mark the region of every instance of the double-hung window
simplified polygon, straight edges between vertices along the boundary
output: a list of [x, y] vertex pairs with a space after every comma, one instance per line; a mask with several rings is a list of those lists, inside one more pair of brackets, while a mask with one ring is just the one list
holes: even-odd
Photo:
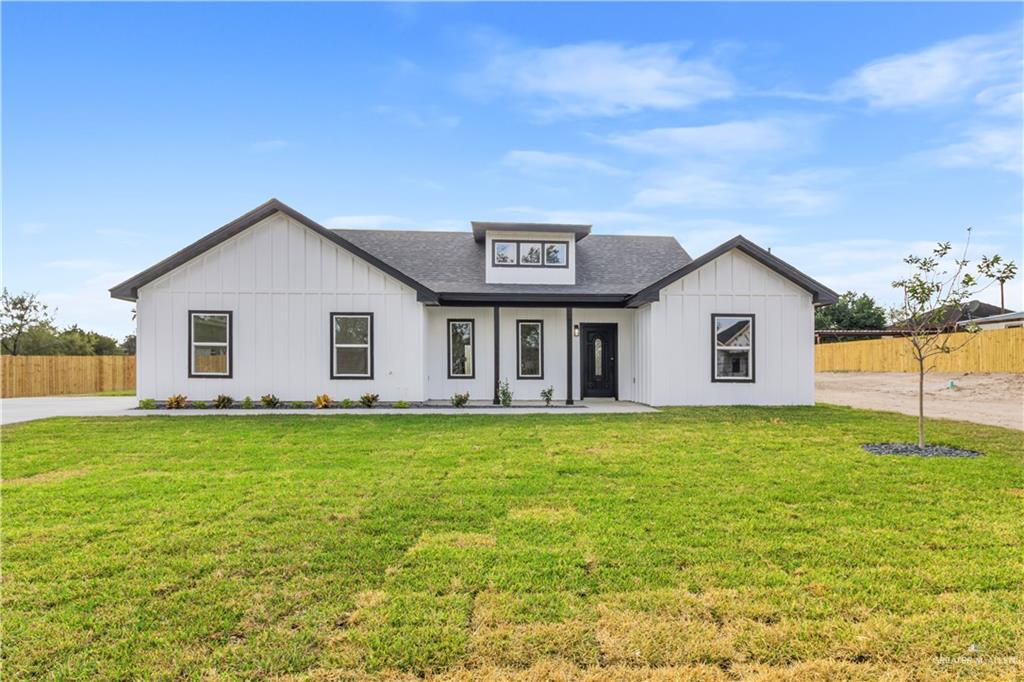
[[373, 379], [373, 313], [331, 313], [331, 379]]
[[747, 314], [738, 315], [726, 314], [712, 314], [712, 380], [718, 382], [754, 382], [754, 316]]
[[189, 311], [189, 376], [195, 378], [230, 378], [232, 373], [231, 349], [232, 337], [231, 323], [233, 314], [229, 311]]
[[475, 378], [474, 321], [470, 319], [458, 320], [450, 318], [447, 322], [448, 330], [448, 377], [453, 379], [464, 378]]
[[543, 379], [543, 320], [517, 320], [517, 379]]

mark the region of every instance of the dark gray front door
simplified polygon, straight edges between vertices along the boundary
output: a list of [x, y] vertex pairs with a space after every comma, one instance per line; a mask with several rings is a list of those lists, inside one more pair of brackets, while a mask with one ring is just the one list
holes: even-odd
[[617, 324], [581, 324], [581, 397], [617, 397], [617, 367], [616, 363], [617, 351]]

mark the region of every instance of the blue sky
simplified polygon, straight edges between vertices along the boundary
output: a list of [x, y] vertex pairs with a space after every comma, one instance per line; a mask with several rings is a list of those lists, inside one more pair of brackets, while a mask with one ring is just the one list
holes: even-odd
[[[132, 331], [131, 304], [109, 300], [106, 289], [274, 195], [327, 226], [468, 229], [469, 219], [593, 222], [595, 232], [675, 235], [693, 256], [740, 232], [834, 288], [862, 290], [891, 303], [890, 281], [904, 272], [901, 257], [938, 239], [960, 242], [968, 225], [974, 226], [974, 256], [995, 252], [1022, 261], [1022, 12], [1020, 4], [442, 4], [438, 5], [274, 4], [3, 4], [3, 284], [34, 292], [59, 309], [58, 318], [120, 336]], [[1007, 291], [1010, 308], [1022, 306], [1019, 280]]]

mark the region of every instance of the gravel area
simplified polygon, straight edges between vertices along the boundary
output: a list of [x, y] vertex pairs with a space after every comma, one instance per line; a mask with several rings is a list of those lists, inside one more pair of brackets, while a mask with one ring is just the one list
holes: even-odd
[[943, 446], [930, 446], [920, 447], [916, 445], [904, 443], [878, 443], [861, 445], [864, 450], [877, 455], [894, 455], [928, 457], [953, 457], [968, 458], [982, 456], [980, 452]]
[[[925, 380], [925, 418], [940, 418], [979, 423], [1024, 430], [1024, 374], [993, 373], [989, 374], [928, 373]], [[917, 375], [906, 373], [878, 373], [839, 372], [816, 374], [816, 401], [859, 408], [897, 412], [917, 416]]]

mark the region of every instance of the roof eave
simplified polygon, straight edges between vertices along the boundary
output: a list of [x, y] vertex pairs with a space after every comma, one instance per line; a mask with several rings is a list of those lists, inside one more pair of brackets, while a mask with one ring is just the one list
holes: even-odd
[[149, 283], [278, 212], [282, 213], [302, 224], [309, 229], [416, 290], [418, 300], [431, 301], [436, 300], [436, 293], [411, 277], [369, 253], [275, 198], [272, 198], [254, 209], [217, 229], [147, 269], [109, 289], [112, 298], [136, 302], [139, 288]]
[[627, 302], [627, 307], [635, 307], [659, 300], [661, 289], [705, 265], [731, 250], [737, 249], [809, 292], [815, 305], [829, 305], [838, 301], [838, 294], [755, 244], [741, 235], [738, 235], [693, 260], [687, 264], [631, 296]]

